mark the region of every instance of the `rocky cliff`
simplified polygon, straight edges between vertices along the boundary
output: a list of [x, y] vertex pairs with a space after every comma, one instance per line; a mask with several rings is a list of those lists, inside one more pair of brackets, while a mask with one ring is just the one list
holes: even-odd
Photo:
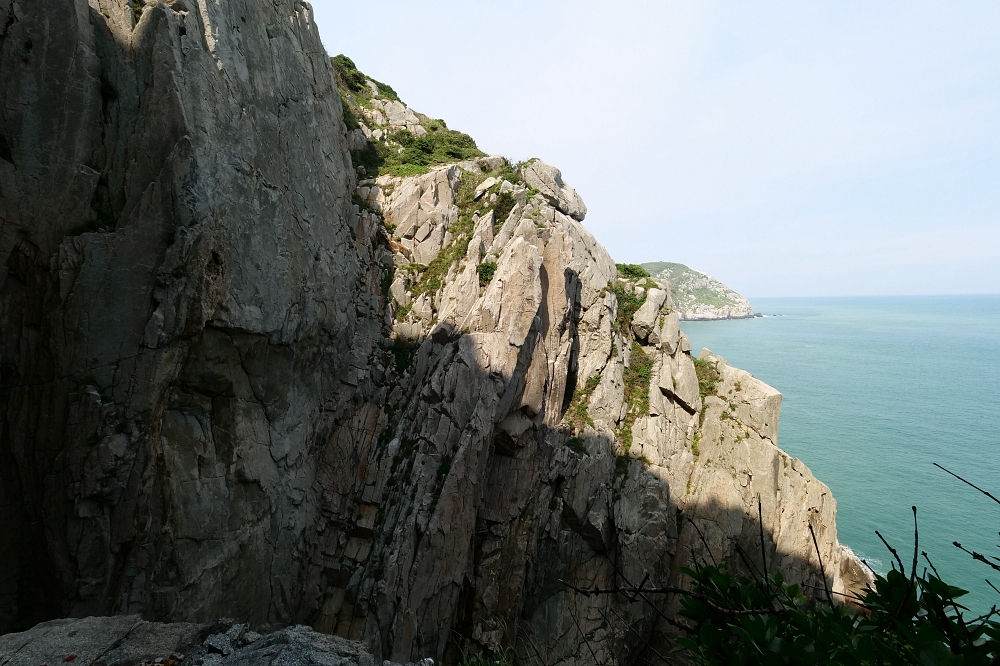
[[582, 596], [566, 585], [686, 584], [679, 568], [701, 557], [744, 567], [739, 549], [809, 586], [854, 589], [866, 579], [855, 558], [836, 540], [835, 503], [827, 488], [776, 446], [780, 393], [707, 352], [694, 359], [662, 280], [627, 280], [582, 223], [587, 209], [556, 168], [538, 161], [514, 165], [405, 107], [386, 87], [363, 78], [364, 94], [339, 91], [306, 3], [283, 0], [218, 3], [197, 0], [139, 4], [116, 0], [0, 0], [0, 382], [0, 629], [21, 628], [52, 617], [139, 613], [150, 620], [204, 622], [226, 615], [257, 626], [299, 623], [367, 643], [375, 658], [405, 662], [502, 648], [545, 661], [637, 660], [676, 633], [675, 597]]
[[712, 277], [681, 264], [668, 262], [652, 262], [641, 265], [654, 277], [665, 282], [670, 286], [674, 300], [674, 305], [682, 320], [706, 320], [751, 318], [756, 315], [747, 299]]
[[392, 264], [383, 237], [357, 224], [350, 205], [356, 183], [332, 69], [306, 4], [299, 2], [216, 3], [192, 0], [143, 4], [114, 0], [0, 1], [0, 104], [4, 153], [0, 166], [0, 349], [3, 357], [0, 402], [0, 627], [63, 615], [138, 612], [169, 620], [233, 615], [257, 622], [288, 622], [294, 617], [310, 573], [305, 542], [324, 518], [323, 453], [372, 397], [368, 376], [378, 373], [385, 323], [379, 284]]

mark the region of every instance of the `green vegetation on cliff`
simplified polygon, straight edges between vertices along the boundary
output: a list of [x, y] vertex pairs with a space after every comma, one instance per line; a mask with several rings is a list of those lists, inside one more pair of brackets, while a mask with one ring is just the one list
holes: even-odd
[[358, 70], [354, 62], [347, 55], [340, 54], [331, 58], [331, 63], [334, 68], [335, 80], [342, 93], [346, 91], [363, 99], [370, 99], [372, 92], [367, 84], [368, 80], [377, 87], [380, 95], [392, 100], [399, 101], [399, 97], [390, 86], [370, 78]]
[[[366, 147], [351, 152], [354, 165], [363, 167], [365, 176], [372, 177], [382, 174], [409, 176], [425, 173], [433, 166], [471, 159], [485, 155], [469, 135], [449, 129], [443, 120], [431, 118], [408, 110], [391, 87], [367, 76], [359, 70], [351, 59], [342, 54], [331, 58], [337, 84], [341, 93], [345, 123], [349, 130], [361, 129], [363, 123], [371, 133], [378, 129], [378, 134], [369, 135]], [[414, 122], [405, 128], [391, 125], [378, 105], [384, 106], [385, 102], [396, 103], [396, 109], [404, 109]], [[375, 118], [386, 122], [380, 123]]]
[[632, 280], [638, 280], [651, 277], [651, 275], [643, 266], [635, 264], [628, 264], [618, 263], [616, 267], [621, 277]]
[[1000, 624], [995, 620], [997, 608], [982, 616], [971, 618], [961, 599], [968, 592], [945, 582], [924, 551], [921, 563], [915, 529], [912, 565], [906, 567], [896, 550], [889, 548], [895, 561], [886, 576], [876, 576], [874, 585], [859, 597], [835, 598], [835, 593], [824, 587], [822, 601], [813, 601], [800, 586], [786, 584], [781, 574], [758, 571], [755, 578], [730, 573], [715, 563], [682, 570], [695, 582], [692, 590], [681, 594], [681, 615], [689, 624], [678, 645], [688, 650], [694, 664], [712, 665], [859, 665], [990, 666], [1000, 663]]

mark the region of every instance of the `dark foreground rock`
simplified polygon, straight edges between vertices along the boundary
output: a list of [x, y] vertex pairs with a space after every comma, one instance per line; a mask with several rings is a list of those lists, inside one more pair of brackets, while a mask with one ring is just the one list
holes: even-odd
[[254, 666], [258, 665], [305, 666], [373, 666], [374, 659], [363, 644], [334, 636], [325, 635], [303, 626], [294, 626], [263, 635], [250, 630], [247, 625], [224, 619], [207, 624], [145, 622], [138, 615], [57, 620], [40, 624], [25, 632], [0, 636], [0, 666], [37, 666], [44, 664], [72, 663], [76, 666], [137, 666], [151, 664], [206, 666]]

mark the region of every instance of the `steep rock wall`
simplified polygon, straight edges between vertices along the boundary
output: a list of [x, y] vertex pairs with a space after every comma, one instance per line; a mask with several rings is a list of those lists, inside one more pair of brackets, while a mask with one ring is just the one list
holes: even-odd
[[709, 353], [701, 362], [717, 378], [704, 401], [695, 362], [662, 283], [618, 279], [613, 261], [582, 224], [567, 214], [581, 209], [536, 191], [503, 158], [489, 157], [433, 169], [427, 175], [404, 178], [384, 176], [358, 190], [388, 224], [397, 270], [390, 291], [396, 304], [394, 335], [402, 349], [412, 340], [414, 359], [390, 395], [384, 448], [372, 448], [370, 540], [353, 550], [343, 589], [327, 587], [320, 626], [371, 643], [376, 656], [403, 662], [426, 654], [455, 659], [463, 652], [512, 646], [525, 660], [541, 652], [546, 661], [582, 661], [639, 658], [648, 641], [668, 643], [674, 630], [660, 615], [675, 616], [677, 599], [588, 598], [567, 587], [685, 584], [678, 570], [696, 559], [725, 561], [732, 568], [745, 568], [737, 551], [761, 554], [759, 515], [763, 516], [767, 564], [820, 591], [824, 584], [808, 526], [815, 528], [828, 583], [836, 591], [856, 590], [868, 580], [859, 563], [836, 539], [835, 503], [827, 488], [776, 446], [780, 393]]
[[[647, 643], [669, 643], [674, 598], [583, 597], [566, 586], [684, 583], [677, 570], [693, 558], [714, 557], [739, 567], [736, 544], [759, 553], [756, 497], [760, 495], [768, 563], [817, 588], [822, 576], [805, 536], [814, 525], [829, 582], [838, 590], [857, 584], [852, 556], [837, 544], [830, 491], [776, 447], [778, 393], [712, 356], [703, 359], [719, 377], [706, 396], [663, 283], [620, 280], [610, 257], [580, 222], [587, 208], [554, 167], [533, 161], [525, 172], [494, 156], [438, 167], [423, 175], [357, 183], [349, 154], [377, 132], [347, 132], [330, 68], [305, 2], [176, 0], [136, 10], [123, 0], [0, 1], [0, 104], [3, 114], [0, 162], [0, 362], [0, 626], [65, 615], [140, 613], [148, 619], [198, 622], [224, 615], [257, 624], [304, 622], [324, 632], [364, 639], [377, 659], [458, 658], [462, 651], [508, 647], [547, 661], [639, 660]], [[423, 127], [421, 119], [394, 100], [383, 130]]]
[[350, 204], [355, 182], [331, 68], [306, 3], [177, 1], [136, 8], [125, 0], [0, 1], [0, 130], [5, 148], [0, 164], [0, 572], [0, 628], [54, 616], [138, 611], [162, 619], [205, 619], [228, 614], [259, 622], [288, 622], [303, 588], [300, 551], [303, 531], [313, 526], [319, 508], [314, 483], [325, 433], [361, 399], [372, 346], [383, 336], [379, 286], [384, 248], [361, 225]]

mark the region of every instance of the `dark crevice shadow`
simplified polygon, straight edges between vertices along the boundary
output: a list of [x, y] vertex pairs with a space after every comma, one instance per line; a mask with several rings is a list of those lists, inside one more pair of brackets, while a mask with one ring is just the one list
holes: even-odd
[[[507, 381], [494, 416], [492, 433], [483, 444], [488, 454], [482, 481], [463, 488], [476, 494], [478, 502], [467, 518], [471, 561], [458, 589], [443, 589], [405, 612], [440, 621], [409, 629], [412, 640], [400, 650], [398, 628], [391, 618], [405, 606], [397, 598], [389, 615], [382, 615], [376, 597], [367, 601], [366, 630], [358, 635], [339, 622], [332, 630], [348, 637], [361, 637], [375, 647], [376, 657], [405, 661], [428, 655], [452, 664], [477, 651], [506, 647], [527, 663], [542, 655], [548, 664], [571, 658], [591, 662], [589, 640], [598, 640], [601, 652], [623, 663], [639, 663], [672, 648], [678, 602], [676, 595], [651, 595], [636, 599], [624, 594], [587, 599], [568, 589], [563, 580], [613, 587], [639, 585], [648, 575], [657, 586], [686, 584], [679, 569], [696, 561], [717, 561], [731, 571], [752, 575], [762, 569], [765, 556], [772, 573], [780, 556], [794, 581], [796, 571], [806, 583], [823, 581], [811, 558], [788, 564], [788, 553], [779, 553], [774, 536], [760, 527], [755, 507], [737, 509], [709, 500], [685, 511], [671, 502], [669, 485], [643, 461], [632, 459], [622, 472], [616, 443], [609, 435], [586, 434], [586, 454], [566, 447], [572, 434], [567, 428], [544, 426], [519, 407], [530, 362], [542, 337], [540, 312], [518, 356], [514, 375]], [[443, 338], [433, 332], [422, 345], [423, 379], [408, 390], [416, 396], [428, 382], [448, 384], [449, 367], [456, 364], [454, 332]], [[457, 393], [478, 393], [476, 387], [488, 387], [495, 381], [484, 368], [474, 366]], [[580, 348], [575, 323], [579, 316], [579, 290], [572, 290], [574, 318], [568, 325], [576, 351]], [[379, 570], [381, 557], [394, 551], [389, 544], [372, 552], [374, 567], [356, 569], [364, 575]], [[576, 614], [588, 641], [566, 631], [562, 623]], [[376, 540], [388, 544], [400, 535], [399, 525], [390, 525]], [[629, 527], [629, 511], [647, 515], [645, 524]], [[659, 543], [642, 543], [652, 528], [661, 530]], [[508, 431], [511, 418], [530, 425], [519, 432]], [[434, 449], [432, 441], [415, 446], [412, 456]], [[419, 498], [387, 497], [386, 503], [419, 502]], [[705, 535], [705, 540], [685, 521], [692, 517]], [[652, 511], [641, 505], [650, 498], [661, 502]], [[736, 524], [742, 525], [733, 539], [724, 536]], [[421, 536], [412, 550], [418, 551], [428, 542]], [[606, 616], [620, 619], [608, 630]], [[567, 284], [579, 280], [567, 271]], [[408, 415], [419, 422], [419, 410]]]

